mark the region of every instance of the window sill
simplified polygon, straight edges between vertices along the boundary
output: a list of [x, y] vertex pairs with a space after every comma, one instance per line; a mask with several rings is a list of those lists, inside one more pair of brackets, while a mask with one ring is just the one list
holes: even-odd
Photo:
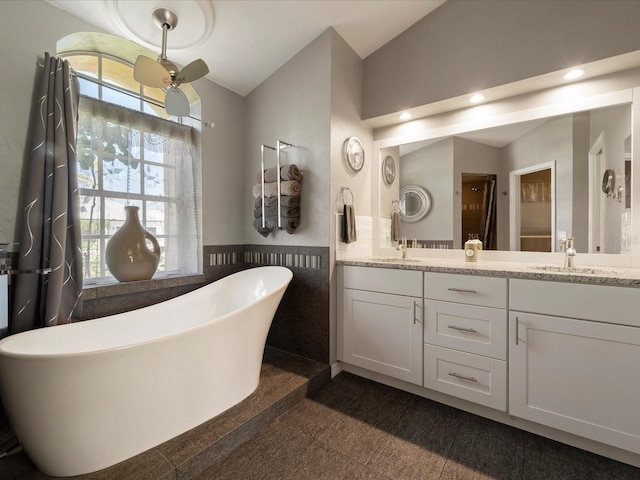
[[83, 295], [83, 300], [90, 300], [130, 294], [149, 292], [150, 291], [196, 284], [202, 284], [206, 281], [204, 274], [191, 274], [189, 275], [180, 275], [152, 278], [148, 280], [116, 283], [115, 279], [112, 283], [97, 283], [84, 286]]

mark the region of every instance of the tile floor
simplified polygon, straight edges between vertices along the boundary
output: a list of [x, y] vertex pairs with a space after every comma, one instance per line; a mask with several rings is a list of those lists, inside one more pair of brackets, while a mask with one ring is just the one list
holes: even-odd
[[264, 428], [248, 442], [194, 478], [201, 480], [294, 479], [298, 480], [345, 479], [372, 480], [395, 479], [407, 480], [414, 479], [546, 479], [613, 480], [640, 479], [639, 469], [494, 422], [342, 372], [313, 398], [306, 398]]

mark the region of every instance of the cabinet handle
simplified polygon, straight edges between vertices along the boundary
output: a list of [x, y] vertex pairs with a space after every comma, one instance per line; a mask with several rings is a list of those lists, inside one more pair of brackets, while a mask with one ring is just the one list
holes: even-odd
[[416, 309], [420, 308], [416, 301], [413, 301], [413, 322], [414, 326], [418, 321], [418, 323], [422, 323], [419, 318], [418, 320], [416, 317]]
[[454, 372], [450, 373], [447, 375], [455, 377], [459, 379], [468, 381], [478, 383], [478, 380], [473, 377], [469, 377], [458, 374]]
[[519, 338], [518, 340], [519, 334], [519, 320], [517, 316], [516, 315], [515, 330], [515, 345], [517, 346], [519, 342]]
[[471, 328], [457, 327], [459, 326], [453, 325], [448, 325], [448, 328], [465, 332], [473, 333], [477, 333], [477, 331], [475, 329]]
[[470, 293], [474, 294], [479, 293], [475, 290], [469, 289], [449, 288], [447, 289], [450, 291], [462, 293]]

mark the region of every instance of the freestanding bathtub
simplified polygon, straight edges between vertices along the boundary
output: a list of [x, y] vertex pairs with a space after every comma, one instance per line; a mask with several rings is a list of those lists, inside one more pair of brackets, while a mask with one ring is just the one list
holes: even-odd
[[292, 277], [292, 271], [282, 267], [259, 267], [237, 273], [174, 299], [138, 310], [94, 320], [29, 331], [0, 340], [0, 393], [12, 425], [25, 451], [40, 471], [51, 476], [71, 476], [97, 471], [131, 457], [191, 429], [234, 405], [252, 393], [258, 385], [266, 337], [278, 305]]

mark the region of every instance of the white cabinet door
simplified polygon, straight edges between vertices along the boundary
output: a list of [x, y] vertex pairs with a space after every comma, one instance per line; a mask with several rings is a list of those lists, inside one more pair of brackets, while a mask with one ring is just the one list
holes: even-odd
[[640, 328], [564, 318], [514, 312], [510, 312], [509, 345], [509, 410], [510, 414], [640, 454], [640, 377], [638, 370], [640, 363]]
[[344, 289], [343, 322], [343, 344], [342, 361], [409, 382], [422, 385], [422, 354], [423, 348], [422, 299], [411, 297], [348, 289]]

